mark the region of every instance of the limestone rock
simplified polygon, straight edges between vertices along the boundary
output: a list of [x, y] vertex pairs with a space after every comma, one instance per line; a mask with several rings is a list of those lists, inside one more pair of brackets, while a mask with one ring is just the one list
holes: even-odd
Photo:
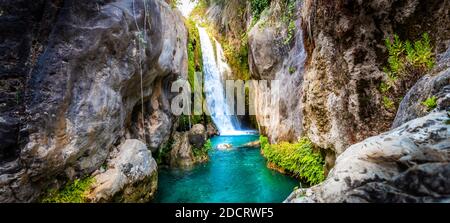
[[[387, 52], [384, 41], [394, 34], [398, 34], [402, 40], [416, 40], [425, 32], [429, 33], [436, 45], [435, 50], [436, 55], [446, 50], [450, 42], [450, 26], [448, 22], [448, 9], [446, 1], [411, 0], [407, 1], [386, 0], [346, 1], [340, 0], [331, 2], [320, 0], [306, 0], [303, 5], [301, 15], [303, 19], [302, 25], [305, 35], [305, 44], [308, 54], [308, 60], [304, 74], [301, 99], [302, 103], [302, 123], [305, 135], [321, 148], [328, 148], [338, 155], [351, 145], [389, 130], [396, 114], [385, 107], [382, 102], [383, 96], [379, 89], [380, 83], [385, 80], [383, 69], [387, 61]], [[408, 81], [413, 85], [417, 80], [412, 79]], [[421, 76], [415, 76], [418, 80]]]
[[[282, 8], [280, 7], [283, 1], [276, 0], [272, 2], [270, 7], [266, 16], [262, 16], [249, 32], [248, 36], [249, 42], [249, 59], [252, 78], [256, 80], [267, 80], [267, 84], [252, 85], [255, 91], [254, 107], [255, 105], [256, 118], [260, 127], [261, 133], [267, 135], [272, 142], [283, 141], [295, 141], [302, 133], [302, 114], [301, 103], [303, 72], [306, 59], [306, 52], [304, 48], [300, 13], [294, 22], [295, 24], [294, 35], [290, 43], [286, 43], [288, 36], [288, 25], [281, 21]], [[270, 96], [270, 89], [271, 80], [278, 80], [280, 84], [280, 89], [274, 96]], [[265, 100], [272, 97], [276, 100], [278, 100], [278, 104]], [[301, 1], [297, 1], [297, 7], [301, 9]]]
[[125, 143], [120, 146], [116, 154], [112, 154], [113, 158], [107, 161], [107, 170], [103, 173], [98, 174], [94, 178], [94, 183], [91, 192], [87, 198], [93, 202], [148, 202], [153, 198], [157, 188], [158, 177], [157, 170], [157, 166], [156, 162], [153, 158], [151, 152], [147, 148], [145, 144], [138, 140], [126, 140]]
[[350, 147], [336, 159], [336, 164], [324, 182], [308, 189], [302, 189], [295, 191], [285, 202], [449, 202], [450, 185], [449, 181], [450, 175], [449, 153], [450, 149], [450, 126], [448, 122], [450, 118], [446, 111], [432, 113], [424, 117], [410, 121], [395, 129], [377, 136], [369, 138]]
[[172, 136], [173, 143], [172, 148], [170, 154], [170, 166], [174, 168], [181, 167], [181, 168], [190, 167], [194, 165], [195, 163], [195, 158], [193, 153], [191, 144], [189, 142], [189, 133], [187, 132], [175, 132]]
[[196, 148], [203, 148], [204, 144], [206, 143], [207, 137], [207, 133], [205, 127], [201, 124], [197, 124], [193, 126], [189, 132], [188, 137], [189, 135], [189, 143], [195, 147]]
[[[10, 126], [11, 130], [0, 132], [0, 142], [6, 138], [19, 140], [8, 141], [8, 150], [0, 147], [1, 151], [13, 151], [6, 162], [0, 164], [0, 202], [27, 202], [34, 201], [53, 179], [63, 179], [88, 175], [98, 169], [110, 155], [110, 151], [124, 139], [139, 139], [149, 144], [152, 150], [160, 146], [170, 135], [173, 119], [170, 110], [170, 100], [174, 96], [170, 91], [171, 82], [187, 76], [187, 33], [181, 14], [175, 11], [163, 0], [146, 1], [147, 10], [144, 9], [144, 1], [117, 0], [112, 1], [45, 1], [45, 5], [50, 5], [58, 10], [50, 10], [45, 7], [36, 7], [37, 13], [32, 13], [25, 11], [24, 15], [42, 14], [44, 18], [51, 17], [53, 11], [58, 13], [53, 20], [29, 20], [44, 29], [50, 27], [52, 31], [35, 36], [31, 32], [23, 37], [30, 43], [21, 47], [25, 50], [16, 51], [25, 53], [23, 61], [29, 61], [32, 66], [29, 77], [18, 107], [6, 112], [0, 111], [1, 120], [7, 120], [7, 124], [0, 123], [0, 127]], [[41, 50], [31, 49], [31, 39], [42, 38], [41, 45], [35, 46]], [[19, 118], [9, 118], [16, 110]], [[6, 4], [14, 5], [13, 1], [8, 0]], [[24, 4], [28, 7], [34, 7], [34, 4]], [[18, 111], [23, 107], [23, 115]], [[141, 96], [141, 82], [143, 87]]]

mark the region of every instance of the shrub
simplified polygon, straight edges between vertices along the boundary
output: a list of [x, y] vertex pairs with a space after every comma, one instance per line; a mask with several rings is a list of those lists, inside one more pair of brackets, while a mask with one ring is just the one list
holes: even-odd
[[71, 183], [67, 183], [63, 188], [59, 190], [53, 189], [49, 190], [41, 201], [43, 203], [83, 203], [87, 202], [86, 195], [89, 191], [90, 187], [94, 181], [93, 177], [88, 177], [83, 179], [77, 179]]
[[437, 97], [435, 96], [433, 96], [429, 98], [422, 102], [422, 105], [426, 106], [428, 111], [430, 111], [436, 108], [437, 106]]
[[308, 183], [312, 185], [318, 184], [325, 179], [324, 170], [324, 160], [320, 153], [314, 152], [314, 147], [311, 141], [306, 138], [302, 138], [299, 142], [295, 143], [282, 142], [278, 144], [269, 144], [269, 143], [266, 137], [261, 136], [260, 141], [264, 156], [266, 157], [268, 161], [288, 171], [297, 177], [304, 180]]
[[[382, 68], [386, 76], [387, 82], [382, 82], [380, 85], [380, 91], [383, 95], [383, 103], [387, 109], [393, 109], [396, 107], [396, 103], [389, 98], [397, 98], [403, 95], [416, 81], [421, 76], [435, 65], [435, 59], [432, 50], [431, 42], [428, 34], [424, 33], [421, 39], [417, 40], [412, 44], [409, 40], [401, 41], [398, 35], [394, 34], [393, 38], [388, 38], [384, 41], [389, 54], [387, 62], [387, 67]], [[392, 97], [388, 97], [389, 94]]]

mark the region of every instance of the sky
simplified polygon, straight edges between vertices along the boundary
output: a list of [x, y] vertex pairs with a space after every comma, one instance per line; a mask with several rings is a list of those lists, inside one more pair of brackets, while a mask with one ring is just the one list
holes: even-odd
[[191, 11], [192, 11], [196, 4], [196, 1], [192, 2], [190, 1], [192, 0], [180, 0], [180, 4], [178, 6], [179, 9], [183, 15], [183, 16], [188, 17]]

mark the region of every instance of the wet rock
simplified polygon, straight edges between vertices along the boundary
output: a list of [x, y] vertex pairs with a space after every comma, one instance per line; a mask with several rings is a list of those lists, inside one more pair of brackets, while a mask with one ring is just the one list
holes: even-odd
[[217, 145], [217, 149], [220, 150], [228, 150], [232, 149], [233, 146], [231, 144], [223, 143], [225, 144], [221, 144]]
[[178, 167], [182, 168], [189, 167], [193, 166], [195, 163], [195, 158], [193, 153], [191, 144], [189, 142], [189, 133], [187, 132], [176, 132], [172, 135], [173, 143], [172, 148], [170, 154], [170, 167], [174, 168], [178, 168]]
[[208, 123], [207, 126], [207, 134], [209, 138], [213, 136], [215, 136], [219, 134], [217, 129], [213, 123]]
[[201, 124], [195, 124], [190, 130], [188, 135], [189, 137], [189, 143], [195, 147], [196, 148], [203, 148], [204, 144], [206, 143], [207, 137], [207, 133], [205, 127]]
[[111, 154], [112, 158], [107, 161], [107, 168], [104, 172], [99, 174], [94, 177], [94, 183], [88, 198], [91, 202], [148, 202], [154, 197], [157, 187], [157, 166], [156, 162], [153, 158], [151, 152], [147, 148], [145, 144], [138, 140], [126, 140], [117, 150]]
[[260, 147], [260, 141], [258, 140], [256, 141], [250, 142], [243, 145], [242, 147], [258, 148]]

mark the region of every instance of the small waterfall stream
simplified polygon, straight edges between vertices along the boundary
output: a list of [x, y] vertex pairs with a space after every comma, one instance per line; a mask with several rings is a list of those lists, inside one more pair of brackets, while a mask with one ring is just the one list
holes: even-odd
[[[242, 131], [239, 126], [239, 121], [235, 115], [228, 115], [226, 112], [228, 108], [225, 95], [223, 76], [226, 72], [230, 72], [229, 66], [226, 63], [223, 58], [216, 57], [214, 50], [213, 44], [208, 34], [204, 28], [198, 27], [200, 38], [203, 59], [204, 75], [204, 84], [207, 107], [213, 120], [221, 135], [237, 135], [248, 134], [248, 131]], [[219, 43], [215, 40], [217, 55], [223, 56], [223, 50]]]

